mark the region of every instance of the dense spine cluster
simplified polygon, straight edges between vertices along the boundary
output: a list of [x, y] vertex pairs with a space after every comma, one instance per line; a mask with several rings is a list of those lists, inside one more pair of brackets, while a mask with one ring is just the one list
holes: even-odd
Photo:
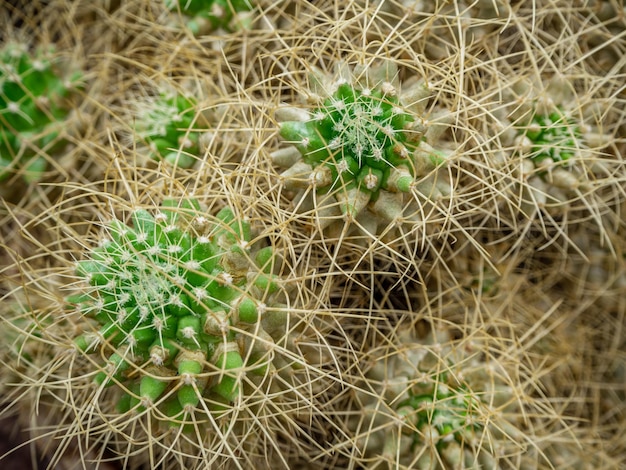
[[32, 55], [25, 44], [8, 43], [0, 51], [0, 179], [7, 178], [11, 173], [20, 171], [26, 181], [39, 181], [48, 166], [45, 156], [55, 152], [65, 143], [61, 137], [69, 112], [66, 98], [80, 87], [82, 75], [79, 71], [65, 77], [55, 62], [51, 50], [39, 49]]
[[86, 317], [95, 320], [97, 330], [79, 336], [75, 341], [77, 349], [89, 353], [96, 353], [105, 345], [114, 352], [108, 356], [108, 363], [95, 377], [96, 383], [105, 386], [123, 382], [132, 392], [122, 400], [122, 408], [156, 403], [166, 394], [163, 406], [168, 414], [173, 415], [194, 408], [202, 398], [225, 404], [236, 401], [241, 393], [241, 376], [248, 373], [264, 375], [270, 365], [258, 349], [260, 345], [244, 341], [240, 332], [250, 328], [262, 331], [261, 319], [268, 311], [268, 303], [277, 299], [280, 282], [272, 272], [275, 262], [271, 247], [252, 250], [250, 224], [237, 218], [229, 208], [222, 209], [214, 219], [203, 216], [196, 200], [165, 200], [157, 215], [141, 209], [133, 212], [131, 227], [116, 219], [108, 224], [108, 239], [90, 252], [90, 259], [78, 262], [77, 273], [89, 282], [85, 292], [69, 298]]

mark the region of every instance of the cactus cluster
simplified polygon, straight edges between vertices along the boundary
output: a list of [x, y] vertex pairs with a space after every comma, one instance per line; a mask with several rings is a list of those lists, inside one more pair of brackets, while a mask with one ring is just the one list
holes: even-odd
[[486, 468], [497, 468], [499, 456], [508, 454], [506, 450], [521, 433], [505, 415], [512, 415], [513, 390], [502, 381], [506, 373], [497, 362], [489, 363], [477, 352], [482, 350], [476, 343], [473, 348], [452, 339], [447, 329], [436, 329], [422, 339], [416, 339], [410, 331], [401, 332], [396, 352], [382, 353], [372, 358], [373, 364], [366, 376], [368, 381], [358, 393], [358, 402], [362, 405], [361, 413], [350, 421], [350, 426], [357, 435], [360, 447], [369, 461], [384, 461], [407, 468], [473, 468], [477, 465]]
[[[107, 229], [109, 238], [91, 251], [89, 259], [78, 262], [77, 273], [89, 284], [85, 291], [69, 298], [84, 316], [95, 322], [95, 329], [76, 338], [75, 345], [81, 352], [107, 354], [109, 359], [95, 377], [95, 382], [105, 387], [118, 383], [127, 391], [120, 403], [121, 410], [158, 403], [172, 417], [194, 408], [202, 398], [215, 406], [236, 402], [242, 392], [242, 376], [249, 374], [265, 375], [272, 366], [266, 351], [273, 338], [262, 327], [281, 322], [281, 314], [268, 311], [280, 297], [280, 280], [272, 273], [276, 263], [271, 247], [252, 248], [249, 223], [239, 220], [230, 208], [223, 208], [214, 219], [203, 216], [197, 200], [189, 199], [181, 201], [165, 200], [157, 215], [139, 208], [132, 215], [132, 227], [116, 219], [109, 223]], [[251, 329], [255, 334], [244, 334]]]
[[15, 172], [20, 172], [26, 181], [37, 181], [41, 179], [47, 167], [46, 155], [54, 153], [65, 142], [60, 137], [64, 130], [69, 112], [67, 100], [71, 93], [80, 88], [82, 75], [79, 71], [66, 76], [54, 57], [54, 52], [49, 48], [40, 48], [32, 53], [24, 43], [7, 43], [0, 51], [0, 179], [4, 179]]
[[[338, 80], [328, 80], [323, 76], [312, 78], [318, 81], [317, 91], [311, 99], [318, 103], [314, 109], [284, 108], [276, 115], [281, 122], [280, 134], [291, 146], [275, 151], [272, 156], [275, 163], [287, 169], [280, 175], [288, 188], [300, 190], [300, 197], [313, 197], [317, 199], [316, 206], [326, 206], [327, 218], [323, 223], [326, 227], [335, 215], [349, 221], [357, 219], [369, 209], [377, 218], [388, 222], [401, 217], [405, 202], [402, 196], [416, 190], [434, 199], [449, 191], [444, 183], [435, 184], [433, 174], [449, 158], [449, 152], [432, 147], [441, 132], [440, 125], [428, 126], [424, 113], [430, 94], [428, 84], [421, 80], [412, 81], [401, 90], [396, 77], [398, 72], [392, 65], [385, 63], [378, 66], [343, 74]], [[328, 196], [332, 197], [330, 203], [320, 204]]]
[[191, 168], [199, 157], [200, 153], [199, 141], [202, 131], [206, 129], [206, 123], [202, 115], [196, 113], [197, 101], [192, 97], [183, 95], [172, 90], [161, 90], [156, 95], [137, 103], [134, 114], [136, 135], [148, 145], [150, 158], [158, 161], [162, 160], [182, 168]]
[[202, 34], [213, 30], [220, 29], [230, 31], [237, 28], [237, 26], [245, 26], [247, 22], [245, 15], [242, 18], [241, 14], [249, 11], [253, 8], [249, 0], [165, 0], [165, 6], [172, 11], [178, 11], [186, 17], [187, 21], [186, 25], [194, 35]]

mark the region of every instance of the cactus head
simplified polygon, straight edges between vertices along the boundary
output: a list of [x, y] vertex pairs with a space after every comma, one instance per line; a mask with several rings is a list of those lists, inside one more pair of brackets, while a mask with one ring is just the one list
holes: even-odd
[[395, 468], [467, 468], [479, 465], [488, 468], [497, 468], [501, 457], [525, 445], [522, 431], [517, 428], [516, 421], [519, 413], [514, 390], [505, 382], [506, 372], [501, 363], [485, 361], [480, 353], [482, 346], [478, 344], [463, 344], [453, 339], [446, 329], [436, 329], [422, 339], [415, 339], [408, 330], [400, 334], [393, 351], [382, 350], [371, 358], [371, 365], [366, 374], [367, 380], [356, 395], [361, 408], [359, 415], [351, 418], [348, 422], [368, 462], [385, 461]]
[[162, 160], [182, 168], [189, 168], [193, 166], [200, 154], [199, 140], [202, 130], [206, 129], [206, 123], [201, 115], [196, 115], [196, 107], [197, 103], [195, 99], [170, 90], [161, 91], [154, 96], [138, 103], [135, 113], [135, 131], [138, 137], [149, 146], [149, 156], [154, 160]]
[[[367, 209], [374, 211], [374, 218], [388, 221], [402, 216], [403, 194], [410, 194], [422, 179], [446, 161], [446, 152], [435, 150], [431, 145], [440, 132], [434, 129], [428, 132], [424, 115], [425, 105], [431, 93], [424, 81], [415, 81], [402, 89], [396, 79], [397, 71], [389, 63], [363, 70], [360, 78], [358, 73], [348, 73], [338, 79], [324, 81], [326, 77], [316, 78], [322, 82], [311, 95], [317, 106], [310, 111], [302, 109], [283, 109], [276, 115], [281, 122], [280, 135], [293, 146], [272, 153], [275, 163], [288, 169], [281, 174], [287, 187], [305, 192], [313, 189], [318, 201], [317, 206], [325, 206], [319, 202], [330, 198], [330, 206], [339, 207], [339, 216], [351, 221], [365, 214]], [[376, 203], [384, 193], [385, 202], [376, 207]], [[387, 213], [390, 206], [399, 208]], [[389, 203], [389, 194], [394, 203]]]
[[549, 159], [553, 162], [566, 162], [576, 154], [582, 134], [575, 120], [566, 115], [562, 106], [555, 106], [554, 110], [548, 114], [534, 114], [531, 121], [523, 135], [530, 141], [531, 152], [530, 157], [536, 166], [540, 166], [542, 161]]
[[0, 179], [6, 178], [13, 172], [21, 172], [25, 180], [30, 182], [40, 180], [47, 167], [46, 155], [54, 154], [65, 142], [60, 138], [69, 113], [67, 98], [81, 86], [81, 72], [75, 72], [67, 76], [63, 74], [50, 48], [40, 48], [31, 53], [25, 44], [7, 43], [0, 52]]
[[77, 304], [81, 313], [95, 323], [95, 331], [82, 334], [74, 340], [78, 350], [88, 353], [107, 353], [108, 361], [95, 376], [95, 383], [105, 387], [120, 383], [127, 392], [121, 402], [122, 408], [155, 403], [164, 410], [178, 409], [180, 414], [191, 410], [206, 396], [214, 403], [226, 404], [237, 401], [241, 392], [242, 375], [267, 369], [268, 363], [254, 363], [258, 358], [241, 337], [241, 331], [252, 329], [261, 330], [260, 319], [267, 310], [267, 303], [279, 297], [279, 282], [272, 273], [274, 258], [269, 247], [252, 250], [250, 226], [247, 222], [238, 220], [229, 208], [222, 209], [212, 221], [203, 216], [196, 200], [166, 200], [156, 215], [142, 209], [133, 212], [131, 227], [116, 219], [107, 225], [109, 239], [90, 252], [89, 258], [78, 263], [77, 272], [89, 285], [84, 292], [69, 298], [70, 302]]
[[173, 11], [180, 10], [181, 14], [188, 18], [187, 27], [196, 35], [205, 33], [212, 30], [221, 29], [228, 31], [239, 28], [245, 28], [249, 26], [249, 21], [245, 13], [250, 11], [253, 8], [249, 0], [165, 0], [165, 5], [168, 9]]

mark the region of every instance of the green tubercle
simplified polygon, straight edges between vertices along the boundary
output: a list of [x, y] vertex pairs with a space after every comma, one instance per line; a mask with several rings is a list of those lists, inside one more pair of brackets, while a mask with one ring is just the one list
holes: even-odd
[[[166, 200], [155, 214], [143, 209], [136, 210], [131, 216], [132, 226], [114, 218], [106, 227], [108, 238], [88, 253], [88, 258], [77, 263], [76, 273], [88, 283], [84, 291], [68, 298], [93, 324], [96, 331], [78, 336], [74, 341], [76, 350], [86, 354], [106, 354], [109, 360], [95, 376], [95, 382], [103, 387], [123, 383], [131, 390], [137, 385], [139, 400], [131, 400], [129, 406], [155, 404], [169, 410], [172, 405], [161, 402], [175, 400], [183, 411], [196, 407], [206, 394], [231, 402], [237, 400], [242, 388], [240, 383], [248, 365], [243, 358], [251, 356], [243, 350], [245, 342], [236, 340], [243, 330], [262, 331], [260, 321], [267, 308], [266, 304], [280, 294], [280, 281], [270, 270], [276, 263], [271, 247], [251, 247], [252, 234], [249, 223], [241, 219], [229, 208], [224, 208], [214, 217], [204, 215], [197, 201], [189, 200]], [[177, 393], [164, 393], [173, 386]]]
[[14, 172], [21, 172], [26, 182], [35, 182], [41, 179], [48, 165], [44, 155], [52, 155], [67, 142], [60, 137], [67, 125], [70, 109], [68, 98], [82, 86], [81, 80], [82, 74], [76, 70], [68, 76], [53, 57], [53, 49], [40, 48], [31, 53], [25, 44], [7, 43], [0, 51], [0, 180], [5, 179]]

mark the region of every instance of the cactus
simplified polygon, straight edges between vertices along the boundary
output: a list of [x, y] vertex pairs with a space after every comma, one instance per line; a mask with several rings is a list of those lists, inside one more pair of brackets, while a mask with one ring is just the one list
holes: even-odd
[[254, 8], [248, 0], [165, 0], [165, 6], [172, 11], [180, 10], [180, 13], [187, 18], [187, 26], [192, 32], [195, 35], [203, 34], [212, 30], [221, 29], [228, 31], [235, 29], [244, 29], [250, 25], [249, 17], [245, 14]]
[[453, 340], [448, 329], [436, 329], [422, 339], [416, 339], [409, 330], [405, 330], [398, 336], [398, 343], [391, 352], [380, 351], [371, 358], [371, 365], [357, 394], [356, 402], [361, 409], [347, 423], [368, 463], [387, 462], [391, 468], [472, 468], [479, 466], [486, 468], [497, 468], [506, 460], [514, 461], [514, 453], [527, 446], [523, 432], [516, 423], [519, 413], [515, 390], [505, 382], [507, 373], [504, 367], [496, 361], [488, 363], [482, 355], [482, 346], [474, 341], [466, 344]]
[[[168, 410], [179, 408], [181, 414], [194, 408], [204, 395], [219, 403], [231, 403], [238, 400], [241, 391], [242, 373], [265, 374], [270, 366], [260, 344], [244, 340], [238, 331], [254, 329], [257, 336], [263, 332], [260, 320], [280, 295], [280, 281], [271, 273], [276, 261], [270, 247], [250, 251], [251, 236], [249, 224], [236, 218], [230, 209], [224, 208], [217, 215], [213, 224], [201, 214], [199, 204], [194, 200], [165, 200], [160, 212], [154, 215], [142, 209], [133, 212], [131, 227], [116, 219], [110, 222], [107, 229], [110, 239], [91, 251], [88, 259], [78, 262], [77, 273], [90, 284], [84, 292], [70, 297], [69, 301], [78, 306], [83, 315], [95, 321], [98, 331], [85, 333], [76, 338], [75, 345], [81, 352], [96, 353], [104, 346], [113, 347], [113, 351], [93, 380], [106, 387], [118, 383], [137, 391], [137, 395], [126, 394], [120, 406], [132, 407], [138, 399], [143, 406], [156, 403]], [[178, 391], [173, 395], [166, 392], [173, 387]], [[271, 336], [265, 332], [264, 339], [271, 341]], [[214, 371], [210, 378], [203, 371]]]
[[182, 168], [191, 168], [198, 158], [200, 151], [199, 141], [202, 130], [206, 129], [207, 125], [201, 114], [196, 114], [196, 100], [192, 97], [186, 96], [169, 89], [159, 91], [156, 95], [136, 103], [136, 109], [134, 113], [136, 135], [148, 145], [150, 157], [154, 160], [162, 160]]
[[[510, 156], [520, 165], [517, 171], [524, 180], [524, 202], [521, 207], [530, 213], [545, 206], [567, 207], [584, 192], [590, 198], [602, 177], [611, 174], [611, 164], [608, 160], [600, 161], [599, 152], [611, 142], [611, 137], [601, 132], [600, 124], [594, 123], [594, 109], [577, 104], [573, 84], [565, 79], [555, 77], [548, 82], [543, 92], [539, 94], [537, 86], [527, 80], [522, 80], [511, 87], [513, 103], [522, 103], [506, 116], [499, 117], [502, 125], [506, 130], [503, 144], [513, 149]], [[588, 200], [584, 205], [591, 208], [595, 205]]]
[[69, 115], [67, 99], [71, 93], [80, 89], [82, 74], [76, 71], [67, 76], [63, 75], [51, 48], [39, 48], [32, 55], [25, 44], [15, 43], [7, 43], [0, 52], [0, 179], [4, 179], [14, 172], [20, 172], [27, 182], [40, 181], [47, 167], [46, 156], [56, 153], [65, 142], [61, 137]]
[[401, 90], [396, 78], [398, 72], [393, 65], [385, 63], [378, 66], [352, 72], [341, 69], [339, 80], [329, 81], [323, 74], [313, 78], [318, 81], [311, 96], [318, 106], [312, 111], [296, 108], [280, 109], [276, 116], [281, 120], [280, 134], [291, 146], [274, 152], [271, 156], [277, 165], [288, 168], [280, 175], [287, 188], [300, 191], [297, 198], [313, 197], [316, 202], [301, 207], [315, 206], [319, 208], [318, 219], [324, 229], [338, 216], [347, 221], [374, 216], [375, 220], [388, 222], [401, 218], [406, 201], [403, 196], [417, 191], [434, 200], [450, 192], [444, 178], [436, 179], [437, 169], [445, 164], [450, 152], [432, 147], [442, 131], [442, 125], [433, 125], [429, 128], [424, 117], [425, 106], [431, 93], [423, 80], [416, 80]]

